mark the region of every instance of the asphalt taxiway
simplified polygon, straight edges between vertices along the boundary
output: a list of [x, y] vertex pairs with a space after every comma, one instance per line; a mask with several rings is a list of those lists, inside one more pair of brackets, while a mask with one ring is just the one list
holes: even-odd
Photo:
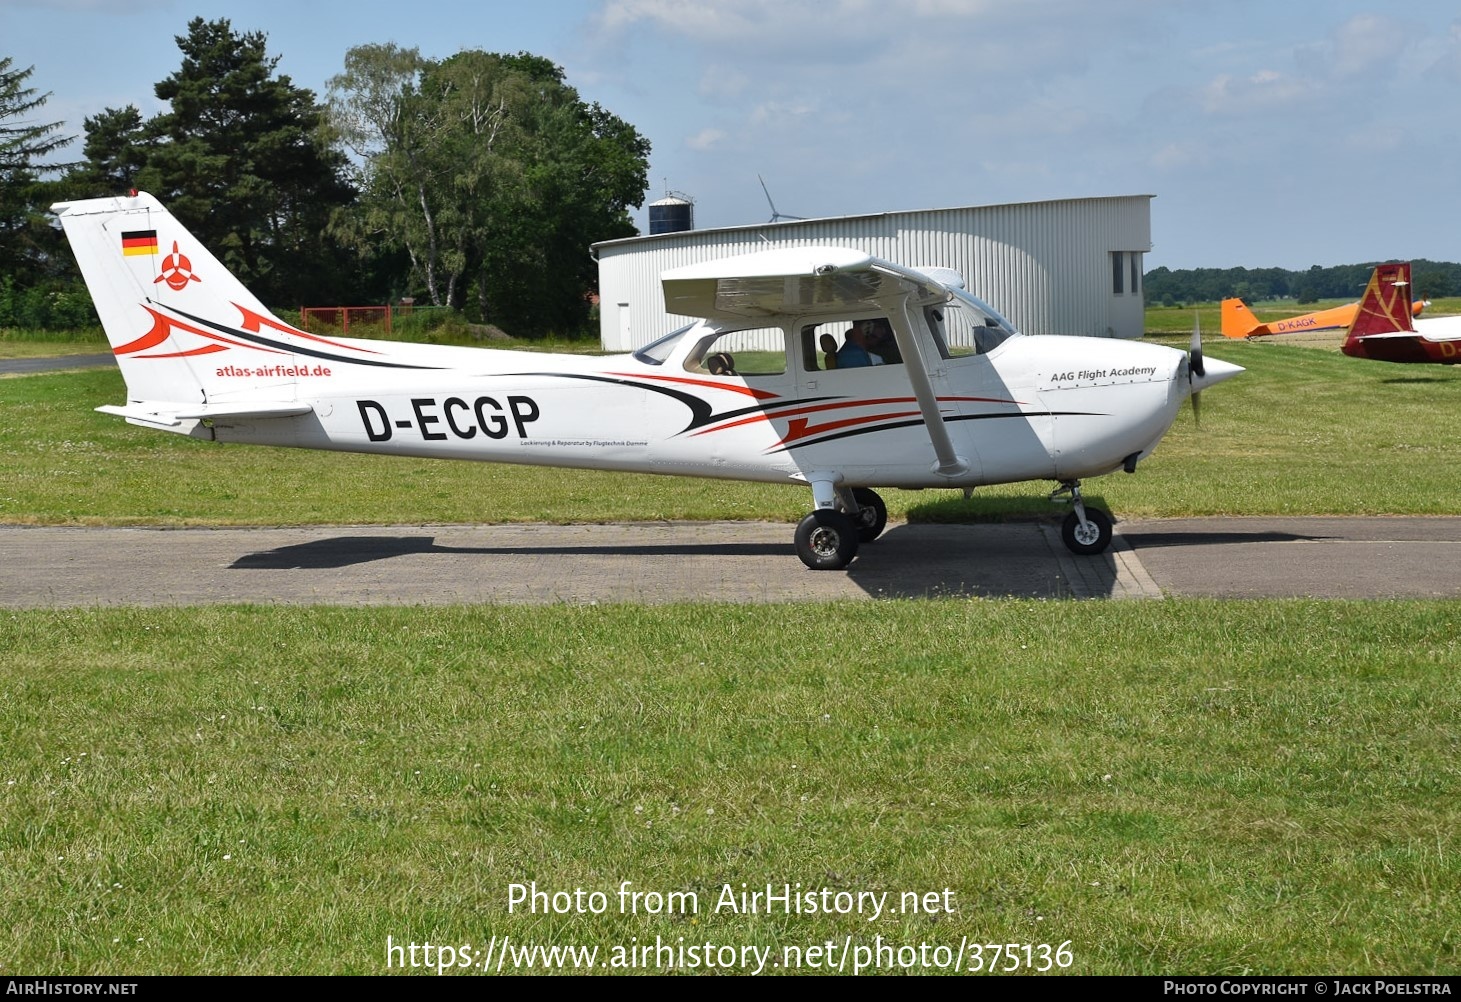
[[68, 356], [54, 356], [23, 358], [0, 359], [0, 375], [19, 375], [82, 368], [95, 368], [114, 364], [114, 356], [109, 353], [80, 354]]
[[1344, 518], [1201, 518], [1120, 522], [1112, 548], [1099, 557], [1075, 557], [1062, 546], [1057, 522], [957, 525], [894, 524], [843, 572], [811, 572], [795, 557], [789, 524], [742, 522], [582, 525], [475, 525], [164, 528], [0, 526], [0, 607], [15, 608], [218, 603], [363, 604], [826, 601], [935, 596], [1103, 599], [1157, 599], [1184, 596], [1228, 598], [1461, 598], [1461, 517], [1348, 517]]

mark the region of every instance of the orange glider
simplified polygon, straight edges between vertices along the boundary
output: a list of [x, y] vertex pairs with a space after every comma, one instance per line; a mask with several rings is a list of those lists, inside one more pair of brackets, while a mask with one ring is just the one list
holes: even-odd
[[[1353, 323], [1360, 304], [1358, 302], [1266, 323], [1260, 321], [1240, 298], [1224, 299], [1221, 304], [1221, 329], [1224, 336], [1231, 338], [1250, 338], [1274, 335], [1347, 328]], [[1414, 301], [1411, 307], [1412, 316], [1420, 316], [1425, 303], [1421, 301]]]

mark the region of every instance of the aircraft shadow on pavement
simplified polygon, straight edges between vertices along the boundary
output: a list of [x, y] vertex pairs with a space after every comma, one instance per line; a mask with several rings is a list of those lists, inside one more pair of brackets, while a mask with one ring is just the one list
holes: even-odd
[[296, 544], [243, 555], [229, 565], [230, 569], [260, 569], [273, 570], [341, 568], [409, 555], [436, 554], [519, 556], [554, 555], [583, 557], [592, 555], [636, 557], [647, 556], [794, 556], [792, 544], [738, 543], [605, 545], [464, 547], [439, 545], [432, 536], [342, 536]]
[[1308, 542], [1328, 540], [1338, 538], [1330, 535], [1293, 533], [1268, 530], [1247, 532], [1226, 531], [1179, 531], [1122, 533], [1123, 538], [1137, 551], [1156, 548], [1223, 545], [1274, 542]]
[[[1053, 598], [1073, 596], [1072, 584], [1063, 578], [1059, 561], [1039, 533], [1008, 528], [993, 533], [973, 531], [976, 527], [951, 525], [934, 535], [902, 524], [890, 529], [873, 544], [863, 544], [856, 559], [844, 573], [872, 598], [1003, 597], [1022, 598]], [[1095, 589], [1097, 594], [1108, 592], [1116, 574], [1110, 554], [1095, 558], [1099, 563], [1091, 569], [1105, 585]]]
[[[434, 536], [380, 535], [338, 536], [244, 554], [228, 565], [235, 570], [329, 570], [416, 555], [538, 556], [644, 558], [649, 557], [758, 558], [772, 563], [738, 571], [756, 576], [774, 572], [791, 577], [822, 574], [841, 575], [873, 598], [905, 598], [989, 596], [1051, 598], [1072, 594], [1046, 542], [1030, 533], [977, 536], [954, 528], [931, 539], [926, 533], [910, 532], [906, 526], [895, 526], [876, 542], [864, 545], [858, 559], [844, 572], [813, 572], [801, 566], [789, 538], [785, 543], [716, 541], [675, 543], [490, 546], [454, 546], [438, 544]], [[1096, 573], [1111, 579], [1110, 556], [1105, 555]], [[565, 562], [562, 573], [575, 573], [580, 564], [574, 558]], [[686, 598], [694, 599], [695, 579], [686, 577]], [[722, 564], [719, 573], [731, 572]]]

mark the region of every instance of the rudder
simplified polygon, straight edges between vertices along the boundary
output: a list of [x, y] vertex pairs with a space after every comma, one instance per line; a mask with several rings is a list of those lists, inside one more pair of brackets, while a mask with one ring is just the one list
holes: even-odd
[[1377, 265], [1374, 270], [1346, 335], [1346, 343], [1368, 335], [1415, 332], [1410, 294], [1411, 282], [1411, 263], [1404, 262]]
[[1223, 299], [1221, 306], [1221, 331], [1224, 336], [1239, 339], [1248, 337], [1256, 332], [1265, 333], [1267, 329], [1260, 331], [1264, 326], [1240, 298]]
[[[257, 347], [241, 341], [248, 331], [268, 327], [286, 336], [294, 330], [278, 320], [150, 194], [62, 202], [52, 206], [61, 222], [126, 383], [129, 400], [197, 404], [264, 396], [276, 400], [293, 398], [294, 379], [274, 375], [224, 378], [212, 356], [231, 347]], [[282, 361], [291, 358], [287, 345], [277, 343], [271, 353]]]

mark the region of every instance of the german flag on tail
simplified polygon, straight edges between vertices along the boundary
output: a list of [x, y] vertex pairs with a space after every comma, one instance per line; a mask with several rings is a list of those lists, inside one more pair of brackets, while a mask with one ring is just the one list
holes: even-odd
[[124, 231], [121, 235], [123, 256], [154, 255], [159, 254], [156, 230], [143, 230], [141, 231]]

